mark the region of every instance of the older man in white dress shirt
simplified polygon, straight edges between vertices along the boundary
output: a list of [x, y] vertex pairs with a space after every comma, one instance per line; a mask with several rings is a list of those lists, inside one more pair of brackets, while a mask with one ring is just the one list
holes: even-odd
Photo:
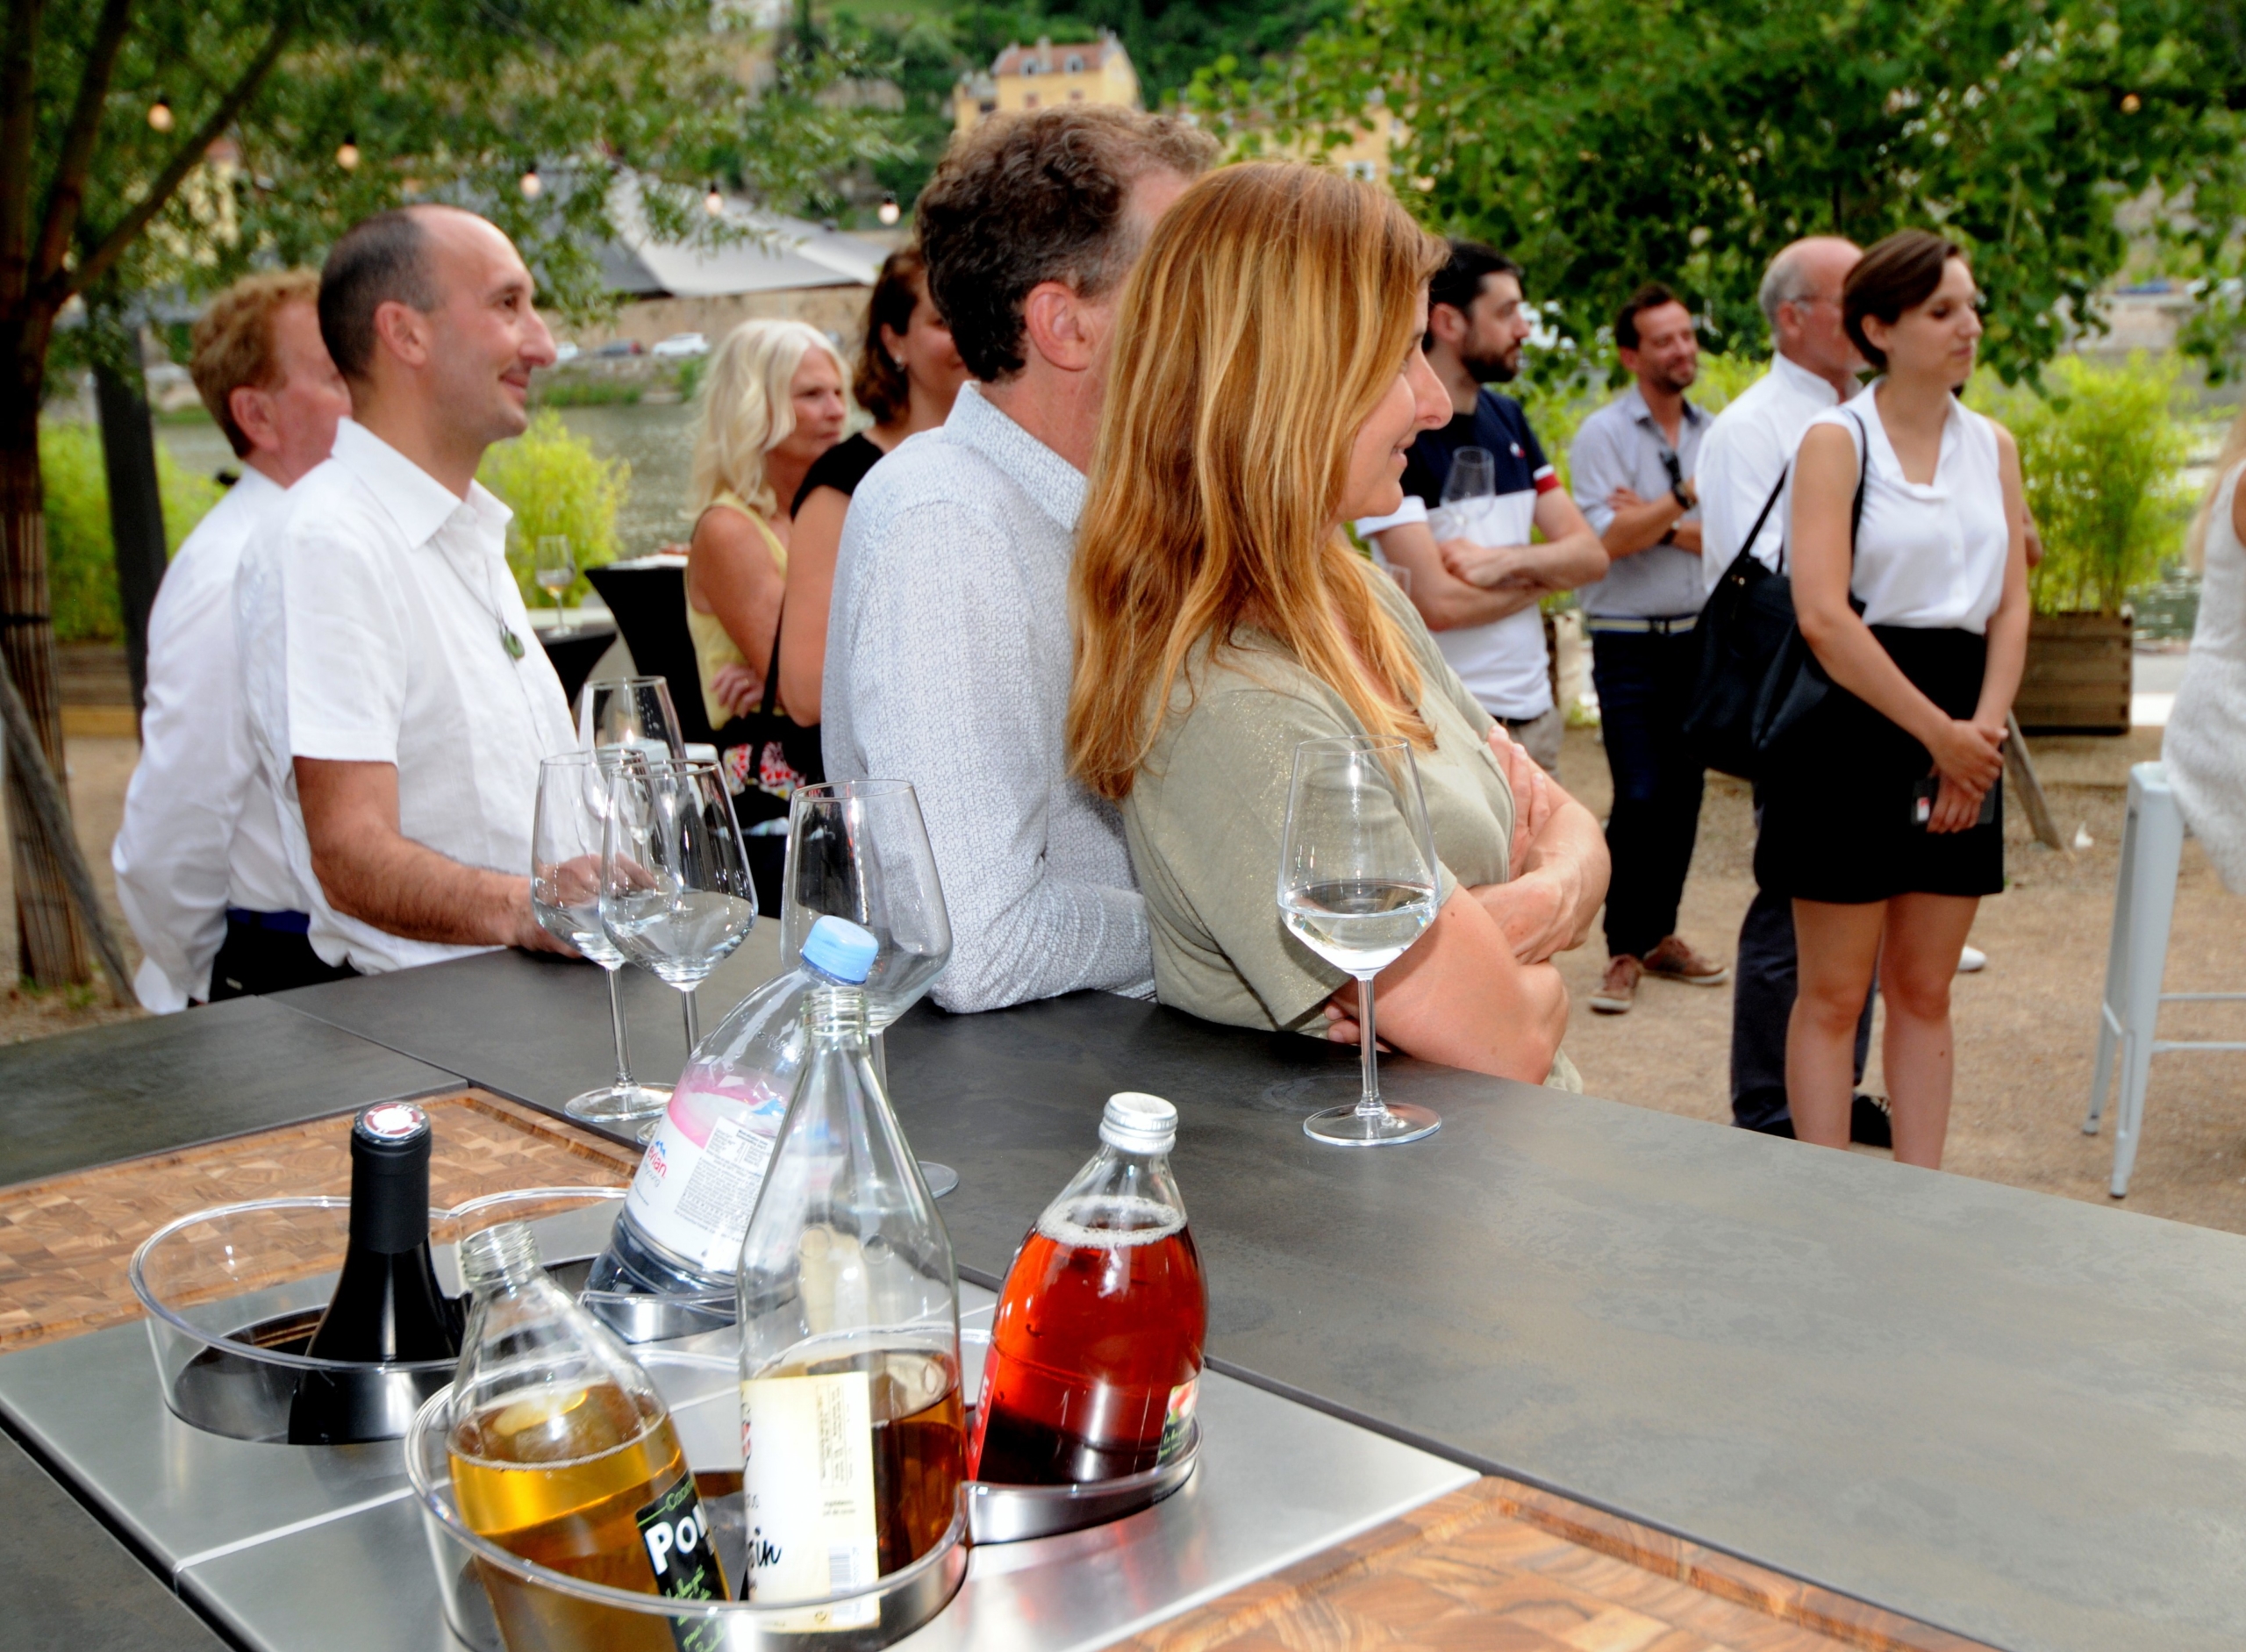
[[325, 962], [373, 974], [506, 945], [562, 951], [532, 913], [527, 875], [539, 762], [576, 743], [561, 684], [534, 638], [504, 551], [509, 510], [473, 480], [485, 448], [526, 428], [529, 375], [555, 359], [553, 340], [533, 307], [533, 281], [512, 244], [490, 223], [457, 208], [423, 206], [380, 214], [347, 232], [326, 260], [319, 297], [320, 331], [351, 389], [354, 416], [339, 426], [332, 458], [297, 484], [246, 555], [236, 591], [253, 729], [283, 807], [292, 855], [311, 896], [311, 945]]
[[288, 488], [325, 458], [350, 398], [318, 331], [318, 274], [297, 269], [248, 275], [213, 298], [194, 331], [190, 371], [204, 404], [244, 466], [240, 479], [190, 535], [168, 569], [151, 615], [140, 750], [111, 855], [120, 904], [145, 955], [133, 984], [144, 1008], [168, 1014], [189, 1005], [314, 983], [333, 974], [308, 948], [306, 901], [286, 855], [275, 801], [257, 760], [240, 690], [232, 590], [245, 541]]

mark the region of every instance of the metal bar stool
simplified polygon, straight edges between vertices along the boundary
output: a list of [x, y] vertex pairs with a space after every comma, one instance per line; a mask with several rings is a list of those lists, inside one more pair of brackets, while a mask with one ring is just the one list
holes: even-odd
[[2138, 1147], [2152, 1055], [2184, 1049], [2246, 1051], [2246, 1041], [2158, 1040], [2155, 1028], [2161, 1003], [2246, 1001], [2246, 992], [2161, 992], [2185, 826], [2161, 764], [2149, 762], [2132, 766], [2089, 1112], [2083, 1126], [2085, 1134], [2096, 1134], [2117, 1049], [2121, 1078], [2115, 1109], [2114, 1155], [2110, 1192], [2114, 1198], [2125, 1198]]

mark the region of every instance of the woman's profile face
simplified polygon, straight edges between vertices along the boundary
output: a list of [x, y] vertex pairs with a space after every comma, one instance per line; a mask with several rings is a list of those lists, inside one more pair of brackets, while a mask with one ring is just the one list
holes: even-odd
[[1407, 354], [1398, 364], [1395, 376], [1354, 439], [1341, 513], [1343, 519], [1391, 514], [1402, 502], [1401, 479], [1409, 447], [1420, 431], [1447, 424], [1454, 411], [1448, 396], [1426, 359], [1421, 346], [1427, 323], [1427, 298], [1424, 286], [1416, 299], [1415, 318]]
[[1935, 376], [1953, 390], [1964, 384], [1971, 376], [1983, 326], [1978, 309], [1978, 293], [1969, 267], [1961, 257], [1947, 260], [1940, 283], [1933, 294], [1890, 324], [1867, 316], [1863, 324], [1866, 338], [1887, 357], [1889, 372], [1910, 377]]
[[848, 407], [840, 371], [833, 356], [824, 350], [807, 350], [790, 383], [790, 390], [795, 420], [793, 431], [773, 452], [808, 461], [818, 457], [840, 440], [847, 421]]
[[969, 375], [948, 329], [927, 294], [925, 280], [914, 282], [916, 299], [904, 334], [884, 325], [881, 330], [881, 346], [904, 372], [910, 382], [940, 404], [948, 405]]

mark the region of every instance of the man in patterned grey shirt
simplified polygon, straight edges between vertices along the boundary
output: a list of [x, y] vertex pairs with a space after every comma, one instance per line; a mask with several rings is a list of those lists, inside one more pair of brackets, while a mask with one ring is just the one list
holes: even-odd
[[874, 468], [854, 496], [837, 561], [822, 690], [824, 758], [828, 779], [905, 778], [917, 788], [955, 930], [953, 961], [933, 994], [946, 1009], [977, 1012], [1086, 988], [1152, 996], [1148, 927], [1117, 812], [1069, 776], [1062, 733], [1073, 659], [1067, 581], [1102, 399], [1115, 300], [1155, 221], [1215, 155], [1214, 140], [1181, 120], [1102, 106], [1074, 105], [983, 124], [948, 154], [915, 208], [929, 291], [972, 375], [943, 427], [911, 438]]

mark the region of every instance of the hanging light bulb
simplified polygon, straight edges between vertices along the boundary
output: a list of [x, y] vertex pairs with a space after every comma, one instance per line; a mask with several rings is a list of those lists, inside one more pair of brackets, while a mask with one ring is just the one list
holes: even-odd
[[2123, 113], [2133, 115], [2142, 109], [2142, 100], [2138, 94], [2130, 91], [2121, 99], [2120, 107]]
[[712, 180], [704, 200], [705, 211], [712, 217], [721, 216], [725, 209], [725, 200], [717, 182]]
[[876, 212], [877, 219], [883, 226], [893, 226], [900, 220], [901, 210], [894, 193], [885, 193]]
[[519, 187], [523, 197], [527, 200], [535, 200], [541, 194], [543, 186], [537, 167], [533, 161], [523, 172], [519, 181]]
[[160, 92], [147, 111], [147, 123], [152, 129], [160, 133], [167, 133], [173, 130], [175, 120], [174, 111], [164, 96]]
[[355, 141], [355, 134], [347, 134], [335, 153], [335, 161], [340, 168], [347, 172], [354, 171], [361, 162], [361, 152]]

